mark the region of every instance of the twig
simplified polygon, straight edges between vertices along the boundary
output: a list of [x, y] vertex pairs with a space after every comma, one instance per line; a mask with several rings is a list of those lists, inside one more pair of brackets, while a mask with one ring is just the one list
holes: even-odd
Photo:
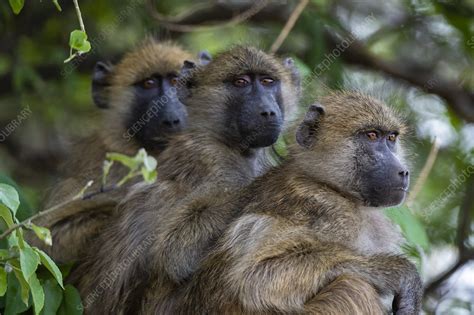
[[148, 4], [152, 10], [150, 10], [152, 17], [168, 29], [172, 31], [181, 32], [187, 32], [206, 31], [211, 30], [217, 28], [222, 28], [227, 27], [234, 26], [243, 22], [259, 12], [266, 6], [268, 5], [269, 1], [267, 0], [259, 0], [251, 7], [247, 10], [235, 16], [227, 22], [223, 23], [214, 24], [206, 25], [199, 25], [179, 24], [176, 20], [178, 18], [170, 18], [165, 16], [161, 14], [155, 10], [153, 5], [153, 1], [149, 1]]
[[39, 212], [23, 221], [13, 225], [0, 235], [0, 240], [2, 240], [16, 230], [22, 227], [27, 227], [31, 222], [44, 217], [53, 213], [61, 210], [70, 204], [78, 200], [86, 200], [90, 199], [99, 194], [105, 193], [112, 190], [116, 189], [118, 187], [114, 184], [113, 186], [86, 194], [81, 197], [75, 197], [43, 211]]
[[281, 46], [284, 41], [294, 26], [299, 17], [307, 5], [309, 1], [310, 0], [300, 0], [300, 2], [299, 3], [291, 14], [287, 22], [277, 38], [270, 48], [270, 53], [275, 53]]
[[73, 0], [76, 12], [79, 22], [81, 29], [84, 33], [86, 33], [85, 26], [82, 17], [78, 2], [78, 0]]
[[432, 146], [428, 156], [424, 165], [421, 171], [417, 181], [414, 186], [408, 198], [407, 205], [410, 209], [412, 205], [417, 196], [422, 189], [433, 167], [437, 157], [439, 150], [439, 141], [435, 138], [432, 144]]

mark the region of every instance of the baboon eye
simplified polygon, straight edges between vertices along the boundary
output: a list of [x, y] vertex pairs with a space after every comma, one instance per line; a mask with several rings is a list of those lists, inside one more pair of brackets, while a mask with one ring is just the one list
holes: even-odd
[[375, 141], [373, 140], [377, 140], [378, 136], [378, 135], [376, 131], [370, 131], [366, 133], [366, 134], [369, 139], [370, 140]]
[[178, 77], [173, 77], [170, 79], [170, 83], [172, 86], [176, 86], [178, 83], [179, 82]]
[[275, 81], [274, 79], [270, 78], [264, 78], [261, 81], [260, 80], [261, 84], [265, 86], [269, 86], [273, 84]]
[[237, 78], [237, 79], [233, 81], [233, 85], [237, 87], [244, 87], [248, 85], [249, 83], [250, 82], [243, 78]]
[[391, 133], [393, 134], [388, 135], [388, 140], [394, 142], [395, 142], [398, 136], [399, 135], [395, 133]]
[[157, 80], [153, 78], [146, 78], [142, 83], [143, 88], [148, 89], [150, 89], [156, 87], [157, 83]]

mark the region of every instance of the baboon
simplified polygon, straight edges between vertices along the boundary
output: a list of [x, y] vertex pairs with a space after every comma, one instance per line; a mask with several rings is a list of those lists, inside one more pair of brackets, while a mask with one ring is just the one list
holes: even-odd
[[[191, 275], [199, 263], [201, 257], [212, 244], [233, 214], [227, 211], [208, 213], [206, 209], [215, 199], [222, 199], [238, 188], [248, 184], [263, 171], [262, 158], [263, 148], [272, 145], [277, 139], [288, 117], [296, 110], [300, 89], [295, 67], [291, 59], [279, 59], [252, 47], [237, 46], [220, 54], [205, 67], [196, 67], [188, 77], [179, 93], [182, 100], [187, 105], [189, 116], [193, 123], [187, 131], [173, 137], [168, 148], [158, 157], [158, 178], [155, 184], [137, 188], [120, 206], [119, 217], [100, 237], [89, 260], [80, 266], [72, 275], [72, 282], [77, 285], [82, 295], [86, 312], [91, 314], [102, 313], [137, 313], [149, 287], [173, 287]], [[186, 62], [183, 71], [192, 68], [192, 64]]]
[[[173, 90], [179, 79], [178, 75], [184, 60], [191, 59], [191, 54], [171, 42], [160, 43], [152, 39], [147, 39], [136, 49], [126, 54], [118, 64], [114, 66], [107, 62], [98, 62], [94, 69], [92, 84], [92, 97], [96, 105], [102, 109], [102, 125], [99, 130], [88, 137], [79, 141], [74, 147], [70, 157], [65, 163], [63, 175], [54, 188], [46, 203], [46, 208], [70, 199], [79, 192], [89, 180], [94, 179], [95, 183], [88, 191], [100, 191], [102, 167], [107, 152], [117, 152], [129, 155], [135, 155], [139, 148], [144, 148], [153, 156], [157, 156], [165, 147], [170, 135], [181, 131], [187, 124], [187, 111]], [[52, 229], [53, 247], [47, 247], [37, 240], [32, 240], [39, 246], [43, 248], [58, 262], [65, 263], [74, 261], [83, 255], [91, 239], [108, 219], [121, 197], [125, 194], [133, 180], [119, 189], [101, 194], [90, 200], [78, 201], [68, 205], [60, 212], [43, 218], [35, 223]], [[115, 184], [127, 174], [126, 168], [118, 165], [114, 165], [107, 179], [109, 185]], [[199, 57], [204, 61], [210, 57], [202, 52]]]
[[[242, 215], [231, 223], [191, 279], [174, 296], [158, 306], [155, 314], [265, 314], [269, 313], [340, 314], [382, 314], [382, 306], [379, 301], [369, 297], [377, 292], [380, 296], [393, 295], [393, 311], [397, 314], [416, 314], [420, 311], [422, 284], [416, 269], [400, 252], [401, 235], [382, 213], [381, 208], [397, 205], [405, 198], [409, 183], [409, 172], [405, 165], [401, 141], [407, 129], [396, 114], [381, 102], [357, 92], [334, 92], [322, 98], [321, 103], [311, 106], [296, 132], [296, 142], [287, 160], [261, 177], [242, 190], [240, 200], [246, 200], [240, 206]], [[362, 290], [369, 290], [366, 296]]]

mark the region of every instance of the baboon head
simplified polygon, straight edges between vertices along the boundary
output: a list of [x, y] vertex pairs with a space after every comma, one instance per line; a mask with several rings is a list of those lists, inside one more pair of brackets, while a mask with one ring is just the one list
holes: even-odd
[[409, 172], [404, 162], [403, 151], [400, 141], [403, 137], [406, 129], [397, 114], [383, 103], [368, 96], [353, 92], [345, 92], [332, 94], [323, 98], [320, 104], [311, 105], [297, 131], [297, 142], [300, 146], [301, 161], [304, 169], [317, 179], [338, 191], [362, 201], [365, 205], [373, 207], [392, 206], [401, 203], [406, 196], [409, 184]]
[[[138, 147], [144, 147], [150, 150], [164, 148], [170, 135], [180, 131], [187, 126], [187, 111], [185, 107], [179, 100], [176, 93], [176, 86], [179, 82], [179, 74], [184, 60], [192, 58], [190, 54], [173, 43], [159, 43], [152, 39], [147, 39], [135, 50], [125, 55], [121, 61], [115, 66], [106, 62], [98, 62], [94, 69], [92, 85], [92, 94], [95, 104], [100, 108], [104, 109], [107, 122], [104, 127], [112, 140], [123, 144], [124, 139], [129, 145], [133, 143]], [[209, 55], [202, 53], [198, 56], [203, 62], [207, 62]]]
[[282, 60], [276, 58], [256, 48], [237, 46], [219, 55], [205, 67], [195, 67], [192, 63], [185, 63], [184, 72], [192, 70], [186, 81], [186, 87], [185, 92], [181, 94], [183, 102], [188, 106], [189, 112], [193, 117], [193, 121], [206, 121], [206, 128], [227, 143], [238, 144], [246, 143], [247, 148], [256, 148], [268, 146], [275, 143], [283, 127], [285, 115], [290, 114], [296, 109], [299, 92], [299, 81], [293, 61], [289, 58]]

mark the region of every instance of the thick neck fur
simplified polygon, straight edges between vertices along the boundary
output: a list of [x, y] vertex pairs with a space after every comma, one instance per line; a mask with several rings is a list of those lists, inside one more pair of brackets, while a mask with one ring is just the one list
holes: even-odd
[[185, 182], [190, 186], [202, 184], [207, 184], [202, 180], [205, 178], [221, 179], [225, 181], [234, 182], [238, 185], [247, 183], [260, 173], [260, 157], [262, 149], [255, 149], [243, 151], [238, 147], [230, 145], [220, 140], [218, 136], [208, 131], [199, 130], [198, 128], [191, 128], [181, 134], [174, 136], [170, 142], [168, 148], [164, 150], [158, 159], [158, 177], [162, 180], [172, 180], [180, 182]]
[[249, 189], [260, 195], [258, 199], [263, 200], [264, 205], [260, 207], [261, 211], [273, 215], [277, 215], [285, 217], [291, 220], [296, 219], [300, 219], [307, 220], [308, 216], [312, 217], [316, 217], [323, 212], [329, 211], [333, 213], [355, 212], [361, 209], [363, 205], [360, 201], [340, 191], [336, 188], [309, 175], [295, 163], [294, 159], [289, 158], [281, 165], [275, 168], [254, 182]]

